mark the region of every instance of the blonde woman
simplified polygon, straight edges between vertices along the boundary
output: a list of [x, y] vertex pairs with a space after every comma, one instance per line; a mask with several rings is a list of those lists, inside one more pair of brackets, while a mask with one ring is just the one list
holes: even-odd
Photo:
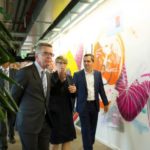
[[60, 56], [56, 58], [55, 63], [56, 68], [56, 72], [52, 73], [51, 80], [51, 84], [50, 101], [49, 105], [50, 113], [51, 114], [53, 127], [52, 128], [50, 141], [52, 145], [52, 150], [58, 150], [59, 148], [59, 146], [61, 146], [61, 150], [71, 150], [71, 141], [76, 138], [76, 134], [74, 125], [73, 120], [73, 114], [72, 116], [73, 108], [73, 104], [74, 104], [73, 100], [75, 97], [76, 88], [73, 84], [72, 78], [71, 76], [66, 74], [67, 59], [62, 56]]

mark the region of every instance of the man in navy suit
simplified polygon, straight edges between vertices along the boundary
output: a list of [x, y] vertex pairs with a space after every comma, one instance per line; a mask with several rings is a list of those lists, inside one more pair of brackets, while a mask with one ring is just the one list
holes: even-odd
[[101, 74], [99, 71], [93, 70], [94, 56], [91, 54], [85, 54], [84, 57], [84, 69], [74, 74], [74, 80], [77, 90], [77, 102], [76, 109], [79, 114], [81, 125], [81, 129], [83, 144], [84, 150], [93, 150], [93, 145], [95, 140], [95, 136], [97, 124], [99, 108], [99, 93], [100, 95], [104, 105], [104, 111], [107, 112], [108, 110], [108, 101], [104, 90], [102, 78]]
[[22, 145], [22, 149], [25, 150], [49, 150], [50, 127], [49, 122], [50, 124], [50, 118], [48, 112], [48, 105], [50, 86], [50, 76], [48, 72], [46, 72], [46, 68], [47, 68], [53, 56], [53, 52], [52, 47], [50, 44], [46, 43], [41, 43], [37, 46], [35, 54], [35, 62], [31, 65], [23, 68], [18, 71], [16, 75], [16, 81], [24, 88], [21, 88], [15, 85], [13, 85], [12, 90], [12, 95], [19, 107], [19, 111], [17, 113], [16, 122], [17, 130], [18, 130]]

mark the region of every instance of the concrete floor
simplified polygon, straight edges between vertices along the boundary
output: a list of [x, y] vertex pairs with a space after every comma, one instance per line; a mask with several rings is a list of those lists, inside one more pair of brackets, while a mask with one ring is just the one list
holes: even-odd
[[[82, 145], [82, 143], [81, 134], [79, 130], [75, 130], [77, 131], [77, 139], [75, 139], [72, 143], [72, 150], [83, 150]], [[8, 150], [21, 150], [21, 142], [20, 144], [19, 138], [17, 134], [17, 132], [15, 136], [16, 140], [16, 143], [14, 144], [8, 144]], [[111, 149], [100, 143], [101, 142], [96, 141], [94, 145], [94, 150], [111, 150]]]

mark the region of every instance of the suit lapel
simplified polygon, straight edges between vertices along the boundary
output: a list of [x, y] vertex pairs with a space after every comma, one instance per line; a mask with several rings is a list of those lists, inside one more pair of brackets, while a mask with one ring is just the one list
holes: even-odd
[[85, 71], [83, 70], [82, 70], [81, 74], [82, 76], [83, 82], [85, 85], [86, 91], [87, 93], [87, 83], [85, 75]]
[[37, 69], [34, 63], [32, 67], [33, 76], [35, 79], [36, 80], [38, 81], [36, 82], [40, 82], [40, 87], [42, 90], [43, 95], [45, 98], [44, 93], [44, 92], [41, 78]]
[[[39, 73], [34, 63], [32, 66], [32, 70], [34, 78], [37, 80], [41, 80]], [[42, 85], [42, 82], [41, 83]]]

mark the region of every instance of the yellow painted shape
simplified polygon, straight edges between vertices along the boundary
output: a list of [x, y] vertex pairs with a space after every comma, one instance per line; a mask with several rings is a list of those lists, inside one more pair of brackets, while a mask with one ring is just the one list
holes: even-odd
[[65, 56], [67, 59], [68, 60], [67, 69], [70, 70], [72, 77], [74, 73], [74, 72], [78, 71], [78, 67], [73, 55], [70, 50], [69, 50], [67, 54]]
[[52, 11], [52, 20], [54, 21], [58, 16], [64, 9], [68, 4], [69, 4], [70, 0], [51, 0], [52, 8], [51, 6], [52, 10], [49, 11]]

